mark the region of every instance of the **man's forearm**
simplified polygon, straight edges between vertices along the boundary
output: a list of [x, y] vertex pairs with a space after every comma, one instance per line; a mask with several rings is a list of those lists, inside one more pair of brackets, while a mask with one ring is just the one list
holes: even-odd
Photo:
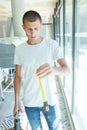
[[15, 103], [19, 101], [20, 91], [21, 78], [22, 77], [15, 76], [14, 81], [14, 87], [15, 99]]
[[65, 67], [54, 67], [54, 75], [58, 75], [63, 76], [71, 74], [70, 73], [70, 69], [69, 68], [64, 66]]

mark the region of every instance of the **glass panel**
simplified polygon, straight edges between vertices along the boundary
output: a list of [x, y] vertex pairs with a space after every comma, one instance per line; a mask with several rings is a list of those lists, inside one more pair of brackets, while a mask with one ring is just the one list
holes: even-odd
[[[87, 58], [87, 0], [77, 0], [77, 32], [75, 36], [76, 36], [76, 50], [75, 48], [76, 54], [75, 71], [76, 77], [75, 86], [76, 84], [75, 89], [75, 114], [79, 120], [80, 118], [81, 120], [81, 125], [80, 129], [83, 130], [81, 129], [87, 130], [87, 102], [86, 103], [87, 95], [87, 60], [86, 62]], [[83, 124], [83, 128], [82, 126]]]
[[59, 44], [59, 15], [58, 13], [55, 19], [55, 39]]
[[[71, 69], [72, 65], [72, 0], [66, 0], [66, 4], [65, 9], [66, 9], [65, 16], [65, 57], [67, 61], [70, 68], [71, 70], [72, 68]], [[71, 110], [71, 105], [72, 101], [71, 103], [72, 99], [72, 79], [71, 75], [72, 77], [72, 73], [69, 77], [65, 78], [65, 91], [69, 105], [69, 106]]]
[[63, 5], [62, 8], [60, 10], [60, 45], [63, 49]]
[[44, 36], [48, 38], [52, 38], [53, 37], [52, 30], [52, 24], [50, 23], [46, 23], [48, 24], [43, 24], [41, 35], [44, 37]]

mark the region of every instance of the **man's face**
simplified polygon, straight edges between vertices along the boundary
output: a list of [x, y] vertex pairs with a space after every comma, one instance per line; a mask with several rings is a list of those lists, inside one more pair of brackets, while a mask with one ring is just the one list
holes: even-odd
[[40, 21], [37, 19], [37, 20], [33, 22], [28, 22], [30, 21], [25, 20], [23, 27], [23, 29], [24, 29], [29, 40], [30, 41], [36, 41], [39, 37], [41, 29], [42, 26]]

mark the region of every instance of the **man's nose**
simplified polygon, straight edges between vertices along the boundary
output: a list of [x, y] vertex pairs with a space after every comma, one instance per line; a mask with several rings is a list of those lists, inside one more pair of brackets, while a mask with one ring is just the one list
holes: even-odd
[[33, 29], [31, 32], [32, 36], [36, 33], [35, 32]]

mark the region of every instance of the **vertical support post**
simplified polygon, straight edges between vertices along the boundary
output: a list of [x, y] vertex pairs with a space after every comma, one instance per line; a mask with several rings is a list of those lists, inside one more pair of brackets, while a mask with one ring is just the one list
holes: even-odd
[[13, 24], [14, 36], [25, 36], [25, 34], [22, 27], [22, 19], [24, 12], [24, 0], [11, 0], [12, 12], [13, 20]]
[[75, 29], [76, 21], [76, 11], [77, 1], [75, 0], [73, 0], [72, 5], [73, 5], [72, 8], [72, 13], [73, 11], [72, 16], [72, 102], [71, 111], [73, 115], [75, 111], [74, 112], [75, 104], [75, 35], [76, 27]]

